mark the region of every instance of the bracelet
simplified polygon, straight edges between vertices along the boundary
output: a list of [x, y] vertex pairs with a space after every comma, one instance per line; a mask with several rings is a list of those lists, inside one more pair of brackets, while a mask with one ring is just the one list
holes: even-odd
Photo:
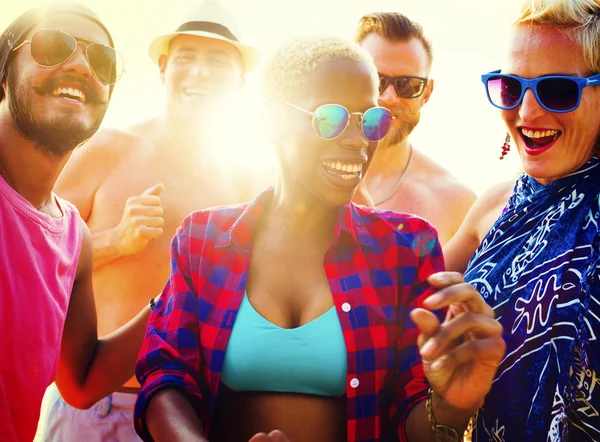
[[153, 297], [154, 298], [150, 298], [149, 303], [149, 308], [151, 312], [154, 310], [155, 306], [155, 298]]
[[[437, 423], [433, 412], [432, 401], [433, 390], [429, 387], [428, 396], [426, 402], [426, 408], [434, 437], [437, 442], [459, 442], [463, 439], [459, 437], [457, 431], [451, 427]], [[476, 410], [472, 417], [471, 416], [464, 434], [466, 436], [471, 433], [476, 423], [479, 410]]]

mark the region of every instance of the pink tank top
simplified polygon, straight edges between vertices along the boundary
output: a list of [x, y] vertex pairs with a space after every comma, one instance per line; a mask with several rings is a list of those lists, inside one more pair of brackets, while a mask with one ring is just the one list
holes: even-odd
[[67, 202], [56, 197], [63, 214], [62, 218], [56, 219], [38, 211], [0, 177], [0, 442], [31, 442], [35, 435], [42, 400], [45, 390], [55, 379], [62, 335], [82, 242], [82, 230], [77, 209]]

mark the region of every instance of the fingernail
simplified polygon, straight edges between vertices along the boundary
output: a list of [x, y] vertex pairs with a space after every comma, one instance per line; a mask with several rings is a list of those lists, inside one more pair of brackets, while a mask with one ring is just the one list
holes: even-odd
[[429, 356], [435, 351], [436, 345], [435, 341], [433, 339], [429, 339], [424, 345], [421, 349], [420, 353], [422, 357], [426, 357]]

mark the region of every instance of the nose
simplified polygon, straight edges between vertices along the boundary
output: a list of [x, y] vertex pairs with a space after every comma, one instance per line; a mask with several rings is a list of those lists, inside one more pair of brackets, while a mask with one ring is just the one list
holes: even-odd
[[394, 102], [398, 100], [398, 96], [397, 95], [393, 84], [389, 84], [384, 91], [380, 93], [379, 100], [380, 104], [384, 104]]
[[77, 48], [73, 54], [61, 67], [63, 71], [68, 72], [72, 72], [76, 73], [79, 77], [89, 78], [93, 77], [89, 63], [89, 62], [86, 56], [86, 47], [84, 43], [78, 42]]
[[525, 93], [521, 104], [519, 108], [519, 116], [524, 123], [531, 122], [543, 116], [546, 112], [544, 108], [540, 105], [531, 89], [527, 89]]
[[352, 115], [348, 126], [342, 135], [340, 144], [350, 149], [355, 150], [361, 150], [366, 148], [369, 144], [362, 131], [361, 125], [361, 121], [360, 116], [356, 115]]
[[206, 78], [210, 77], [212, 73], [211, 72], [210, 68], [204, 62], [200, 60], [198, 60], [191, 66], [190, 73], [191, 76], [201, 76]]

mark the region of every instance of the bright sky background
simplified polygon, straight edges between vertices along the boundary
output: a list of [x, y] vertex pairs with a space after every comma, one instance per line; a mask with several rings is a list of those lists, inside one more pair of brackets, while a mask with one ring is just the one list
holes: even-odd
[[[515, 176], [519, 167], [516, 152], [512, 152], [502, 161], [498, 161], [505, 131], [496, 109], [488, 103], [480, 77], [482, 73], [499, 68], [505, 54], [510, 24], [520, 8], [520, 0], [428, 0], [222, 0], [237, 16], [243, 28], [243, 39], [267, 52], [284, 40], [298, 34], [317, 33], [331, 33], [351, 37], [357, 22], [364, 13], [374, 11], [397, 11], [422, 24], [434, 47], [434, 60], [432, 76], [435, 80], [435, 89], [431, 99], [423, 110], [421, 122], [410, 138], [414, 145], [440, 163], [479, 194], [493, 184]], [[126, 73], [116, 87], [104, 124], [108, 127], [123, 127], [160, 113], [164, 103], [164, 90], [155, 67], [147, 56], [148, 45], [155, 36], [171, 32], [184, 21], [186, 14], [198, 4], [198, 0], [79, 0], [97, 12], [111, 32], [117, 48], [125, 58]], [[249, 118], [241, 118], [240, 127], [232, 128], [230, 134], [239, 134], [232, 144], [239, 150], [230, 159], [259, 167], [274, 160], [271, 148], [260, 138], [263, 122], [252, 120], [252, 100], [255, 95], [255, 85], [250, 77], [245, 106], [235, 111]], [[1, 1], [0, 28], [4, 29], [19, 13], [45, 0]], [[248, 139], [257, 140], [249, 144]]]

